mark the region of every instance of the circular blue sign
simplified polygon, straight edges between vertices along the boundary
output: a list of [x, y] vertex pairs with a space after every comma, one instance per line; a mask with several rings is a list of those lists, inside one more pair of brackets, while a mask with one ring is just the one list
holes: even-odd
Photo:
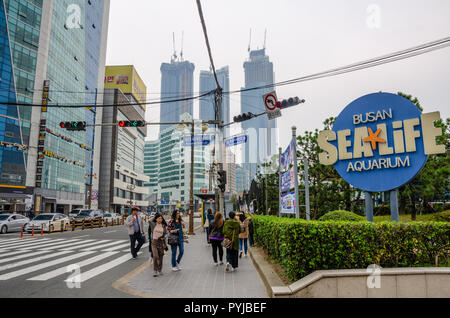
[[356, 188], [371, 192], [377, 192], [388, 191], [399, 187], [413, 179], [426, 163], [428, 156], [424, 154], [423, 136], [421, 124], [421, 111], [410, 101], [398, 95], [387, 93], [373, 93], [361, 97], [352, 102], [340, 113], [335, 122], [332, 129], [336, 134], [336, 141], [329, 142], [337, 147], [338, 159], [334, 166], [341, 177]]

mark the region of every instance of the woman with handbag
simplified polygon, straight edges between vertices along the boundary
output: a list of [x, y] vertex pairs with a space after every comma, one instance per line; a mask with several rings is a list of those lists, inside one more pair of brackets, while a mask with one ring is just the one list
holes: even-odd
[[224, 237], [222, 244], [226, 249], [227, 257], [227, 261], [226, 270], [227, 272], [231, 271], [232, 272], [237, 270], [238, 264], [239, 239], [239, 234], [241, 229], [240, 222], [236, 219], [236, 215], [232, 210], [229, 214], [229, 219], [225, 222], [223, 231]]
[[164, 252], [168, 250], [165, 240], [168, 232], [167, 229], [167, 225], [164, 219], [160, 213], [156, 213], [153, 219], [149, 221], [149, 240], [154, 260], [154, 272], [153, 276], [156, 277], [162, 274], [162, 268]]
[[219, 265], [217, 257], [217, 252], [219, 252], [220, 265], [224, 264], [223, 263], [223, 248], [221, 244], [224, 239], [223, 230], [224, 225], [223, 216], [221, 212], [216, 212], [214, 219], [211, 223], [209, 227], [209, 231], [210, 235], [209, 235], [208, 239], [211, 243], [212, 249], [212, 253], [215, 267]]
[[[173, 210], [172, 217], [168, 225], [169, 236], [168, 241], [169, 245], [171, 245], [172, 255], [172, 271], [177, 271], [181, 270], [180, 263], [182, 257], [184, 253], [184, 242], [183, 229], [185, 226], [184, 222], [181, 217], [179, 210]], [[179, 249], [179, 253], [177, 258], [177, 249]]]

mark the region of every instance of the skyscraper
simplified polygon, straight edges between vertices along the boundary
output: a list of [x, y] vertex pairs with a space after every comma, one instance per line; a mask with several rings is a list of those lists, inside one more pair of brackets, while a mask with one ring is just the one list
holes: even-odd
[[[177, 60], [172, 58], [171, 63], [162, 63], [160, 70], [161, 70], [161, 101], [178, 99], [193, 97], [193, 80], [194, 64], [187, 61]], [[178, 122], [181, 114], [187, 113], [193, 116], [193, 100], [191, 100], [163, 103], [161, 104], [160, 113], [160, 122]], [[171, 126], [172, 125], [160, 125], [160, 132]]]
[[[91, 197], [93, 209], [97, 206], [96, 195], [99, 181], [94, 177], [98, 172], [101, 127], [87, 127], [85, 131], [68, 132], [59, 126], [60, 121], [84, 121], [89, 124], [101, 122], [102, 110], [94, 107], [68, 108], [46, 107], [56, 105], [73, 104], [80, 105], [93, 104], [102, 101], [96, 92], [103, 91], [103, 80], [110, 0], [61, 0], [0, 0], [0, 63], [2, 70], [0, 89], [0, 103], [5, 102], [45, 105], [40, 107], [0, 105], [0, 136], [0, 142], [16, 142], [22, 147], [15, 147], [10, 151], [0, 144], [0, 197], [9, 200], [21, 200], [28, 194], [34, 195], [35, 211], [68, 212], [71, 208], [85, 206]], [[15, 193], [9, 195], [12, 187]]]
[[[215, 105], [214, 94], [213, 94], [200, 98], [200, 116], [199, 116], [201, 120], [215, 120]], [[217, 88], [217, 85], [215, 80], [214, 75], [211, 71], [200, 71], [200, 95], [211, 91]], [[230, 87], [229, 78], [229, 70], [228, 65], [222, 68], [217, 70], [216, 72], [219, 84], [224, 92], [228, 92]], [[224, 94], [222, 101], [222, 119], [224, 123], [230, 123], [230, 103], [229, 94]], [[229, 136], [229, 127], [224, 130], [224, 137]]]
[[[242, 123], [242, 129], [247, 132], [249, 138], [245, 146], [244, 161], [244, 166], [249, 172], [250, 179], [256, 175], [257, 165], [261, 165], [266, 157], [277, 152], [276, 135], [276, 120], [268, 120], [267, 116], [261, 116]], [[244, 62], [243, 66], [245, 71], [245, 85], [242, 89], [248, 89], [270, 85], [274, 83], [273, 63], [269, 61], [269, 57], [265, 53], [265, 48], [258, 50], [250, 51], [249, 60]], [[267, 93], [274, 90], [273, 86], [241, 92], [241, 113], [250, 112], [255, 114], [265, 112], [265, 107], [263, 101], [262, 96]]]

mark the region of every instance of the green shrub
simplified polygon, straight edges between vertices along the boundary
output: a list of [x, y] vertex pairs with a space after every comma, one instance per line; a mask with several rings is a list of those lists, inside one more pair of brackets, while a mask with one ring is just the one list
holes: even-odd
[[355, 213], [343, 210], [337, 210], [328, 213], [319, 218], [319, 221], [363, 221], [366, 219], [365, 218], [356, 214]]
[[430, 219], [433, 221], [440, 222], [450, 222], [450, 210], [447, 210], [439, 213], [435, 213], [430, 215]]
[[423, 222], [405, 223], [389, 222], [373, 223], [369, 222], [323, 221], [307, 221], [299, 219], [280, 218], [273, 216], [253, 216], [255, 242], [260, 246], [285, 269], [289, 279], [297, 280], [317, 270], [338, 269], [366, 268], [371, 264], [377, 264], [383, 267], [403, 267], [422, 266], [428, 264], [435, 266], [435, 255], [448, 258], [450, 247], [450, 224], [442, 222]]

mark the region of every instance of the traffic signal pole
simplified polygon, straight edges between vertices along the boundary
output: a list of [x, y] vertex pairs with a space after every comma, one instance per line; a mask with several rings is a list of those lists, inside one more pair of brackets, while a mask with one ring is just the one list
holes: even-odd
[[[223, 169], [224, 158], [223, 157], [223, 144], [224, 146], [223, 137], [223, 129], [224, 127], [222, 119], [222, 88], [218, 87], [215, 94], [215, 101], [217, 105], [217, 109], [218, 131], [219, 136], [218, 141], [219, 147], [218, 154], [219, 166], [219, 170], [222, 171]], [[219, 210], [224, 216], [226, 215], [226, 211], [224, 209], [224, 191], [223, 193], [221, 189], [219, 189]]]
[[191, 149], [190, 178], [190, 201], [189, 208], [190, 206], [189, 221], [189, 235], [194, 235], [193, 219], [194, 209], [194, 197], [193, 193], [194, 179], [194, 130], [194, 121], [192, 121], [191, 126]]

